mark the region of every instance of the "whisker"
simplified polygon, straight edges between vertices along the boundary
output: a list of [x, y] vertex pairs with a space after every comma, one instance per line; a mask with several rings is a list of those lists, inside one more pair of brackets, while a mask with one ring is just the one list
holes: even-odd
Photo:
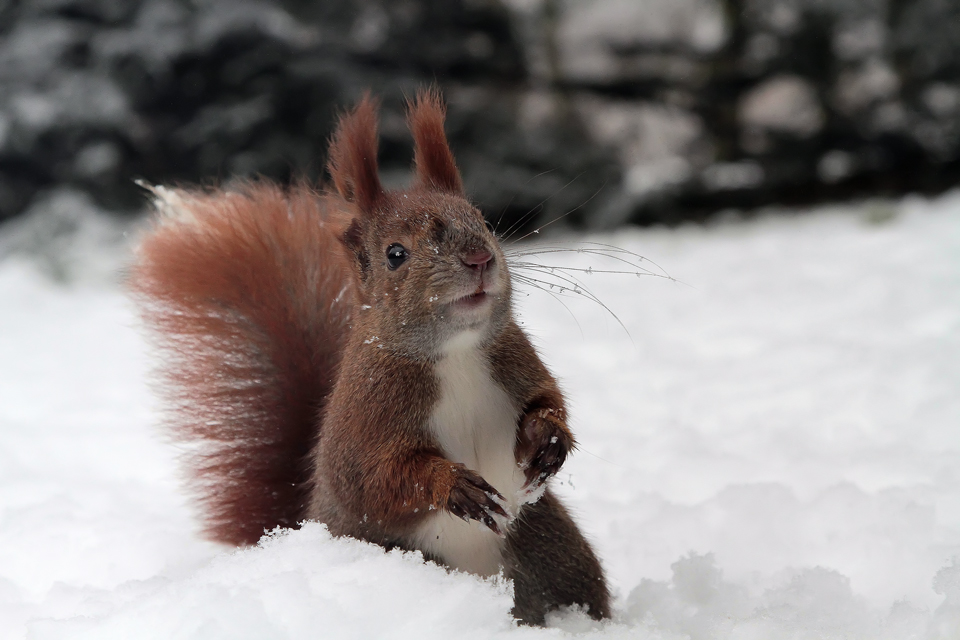
[[[510, 242], [512, 244], [522, 240], [534, 234], [539, 234], [541, 230], [562, 219], [583, 207], [595, 198], [603, 189], [606, 185], [607, 181], [604, 182], [589, 198], [576, 207], [566, 212], [560, 216], [536, 229], [517, 239]], [[580, 173], [574, 180], [580, 177], [584, 173]], [[572, 183], [572, 181], [563, 187], [564, 189]], [[505, 237], [504, 241], [509, 240], [509, 237]]]
[[[572, 298], [578, 296], [587, 300], [594, 301], [586, 291], [578, 285], [575, 287], [569, 284], [560, 284], [538, 279], [528, 275], [516, 276], [522, 278], [525, 284], [530, 284], [537, 283], [542, 286], [537, 287], [544, 291], [549, 293], [555, 297]], [[558, 291], [553, 291], [554, 287]]]
[[589, 274], [604, 274], [627, 275], [642, 277], [646, 276], [667, 279], [675, 282], [673, 278], [661, 274], [643, 270], [635, 271], [621, 270], [595, 269], [591, 267], [583, 268], [549, 265], [530, 262], [511, 262], [511, 268], [519, 268], [538, 267], [565, 272], [573, 272]]
[[[516, 233], [525, 222], [530, 219], [530, 212], [528, 212], [506, 230], [502, 237], [503, 242], [508, 241], [513, 234]], [[549, 200], [559, 194], [581, 177], [585, 171], [578, 174], [557, 191], [540, 202], [534, 209], [537, 210], [542, 209], [543, 205]], [[590, 196], [592, 197], [574, 209], [564, 214], [550, 223], [562, 218], [583, 206], [595, 196]], [[548, 222], [544, 227], [550, 225]], [[539, 233], [539, 229], [535, 231]]]
[[555, 292], [551, 291], [540, 284], [547, 284], [545, 282], [525, 276], [514, 274], [513, 278], [524, 284], [531, 286], [547, 293], [551, 296], [564, 307], [574, 321], [577, 326], [582, 338], [584, 337], [582, 327], [572, 311], [560, 298]]
[[657, 263], [646, 257], [628, 250], [612, 245], [591, 241], [585, 241], [583, 244], [598, 246], [610, 250], [631, 255], [635, 257], [639, 260], [649, 262], [659, 269], [660, 269], [663, 274], [669, 277], [669, 275], [666, 270]]
[[[561, 293], [565, 290], [570, 291], [575, 294], [581, 295], [586, 298], [599, 303], [599, 298], [589, 290], [584, 283], [572, 275], [563, 274], [559, 275], [547, 268], [541, 268], [534, 265], [530, 265], [522, 267], [538, 273], [544, 273], [567, 283], [567, 287], [557, 284], [555, 286], [561, 287]], [[547, 282], [546, 284], [551, 285], [556, 284]]]
[[[593, 241], [573, 241], [580, 246], [565, 246], [555, 243], [531, 247], [504, 246], [504, 253], [517, 281], [548, 293], [560, 302], [559, 296], [569, 293], [577, 295], [598, 305], [614, 319], [635, 346], [635, 342], [627, 327], [616, 313], [585, 285], [578, 275], [598, 273], [603, 274], [646, 276], [661, 278], [681, 284], [686, 284], [673, 277], [659, 264], [635, 252], [614, 245]], [[595, 269], [591, 266], [584, 267], [558, 266], [523, 259], [527, 258], [570, 253], [580, 253], [612, 260], [630, 267], [630, 269]], [[590, 198], [561, 216], [509, 243], [513, 245], [539, 232], [546, 227], [583, 207], [599, 194], [605, 183]], [[504, 243], [515, 230], [516, 224], [511, 226], [510, 233], [503, 238]], [[553, 280], [552, 281], [531, 276], [530, 272]], [[655, 271], [640, 263], [647, 263], [660, 272]], [[573, 315], [570, 309], [564, 305], [568, 312]], [[555, 294], [554, 287], [559, 290]]]
[[[676, 283], [696, 289], [691, 285], [672, 276], [658, 263], [646, 257], [629, 250], [613, 245], [590, 241], [571, 241], [575, 244], [592, 245], [600, 248], [590, 249], [579, 247], [565, 247], [554, 244], [543, 245], [539, 248], [527, 248], [523, 249], [509, 248], [504, 249], [505, 255], [509, 258], [525, 257], [555, 253], [577, 253], [595, 255], [618, 261], [640, 270], [644, 273], [635, 273], [635, 275], [648, 275], [664, 278]], [[615, 254], [619, 254], [635, 257], [637, 261], [650, 263], [662, 273], [656, 273]], [[603, 271], [594, 269], [593, 272], [598, 273]]]
[[[562, 248], [558, 249], [548, 249], [537, 251], [531, 251], [520, 253], [507, 253], [508, 257], [512, 258], [517, 257], [524, 257], [549, 254], [554, 253], [577, 253], [600, 256], [626, 264], [643, 273], [630, 272], [639, 275], [647, 275], [666, 278], [672, 281], [677, 281], [673, 277], [666, 273], [660, 274], [654, 272], [617, 255], [612, 255], [601, 250], [589, 249], [569, 249]], [[593, 272], [599, 272], [597, 269]]]
[[601, 457], [585, 449], [578, 444], [578, 448], [577, 451], [586, 453], [592, 456], [597, 459], [617, 467], [624, 469], [632, 470], [631, 468], [611, 461]]
[[524, 266], [523, 268], [539, 273], [551, 276], [563, 282], [567, 283], [567, 288], [560, 285], [555, 285], [561, 288], [561, 294], [565, 290], [578, 294], [591, 301], [597, 304], [613, 317], [621, 327], [634, 345], [636, 345], [629, 331], [617, 314], [582, 283], [573, 276], [560, 275], [549, 270], [549, 267], [544, 268], [532, 266]]
[[505, 243], [508, 234], [512, 233], [517, 225], [523, 226], [522, 225], [529, 216], [534, 216], [543, 210], [543, 202], [541, 202], [525, 213], [521, 218], [516, 221], [505, 231], [503, 235], [498, 236], [498, 240]]
[[546, 255], [556, 253], [573, 253], [595, 255], [611, 259], [629, 265], [634, 268], [642, 270], [653, 274], [653, 272], [638, 264], [617, 255], [593, 249], [544, 249], [544, 250], [507, 254], [511, 257], [525, 257]]
[[596, 248], [592, 250], [607, 252], [610, 254], [622, 254], [631, 256], [642, 262], [656, 263], [647, 257], [619, 246], [594, 241], [582, 240], [572, 240], [565, 243], [562, 241], [556, 241], [532, 246], [527, 249], [519, 248], [509, 248], [508, 252], [522, 253], [531, 252], [540, 252], [546, 250], [551, 250], [573, 252], [581, 252], [584, 250], [582, 245], [587, 245]]
[[[614, 247], [592, 247], [586, 248], [582, 246], [568, 246], [546, 244], [520, 248], [509, 248], [506, 252], [511, 255], [534, 255], [550, 253], [581, 253], [590, 252], [600, 255], [615, 257], [629, 256], [634, 258], [639, 262], [649, 262], [655, 264], [651, 260], [627, 250]], [[583, 242], [582, 244], [596, 244]]]
[[[516, 190], [508, 202], [503, 208], [494, 226], [493, 232], [496, 235], [503, 217], [509, 207], [515, 199], [518, 193]], [[535, 175], [526, 181], [523, 185], [524, 188], [534, 180], [542, 176], [558, 170], [555, 167]]]

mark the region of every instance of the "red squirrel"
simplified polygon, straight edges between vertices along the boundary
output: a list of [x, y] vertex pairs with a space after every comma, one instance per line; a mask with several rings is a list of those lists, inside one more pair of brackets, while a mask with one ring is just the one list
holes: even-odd
[[514, 617], [526, 624], [543, 624], [546, 612], [575, 604], [597, 619], [610, 617], [610, 596], [599, 560], [548, 484], [574, 446], [561, 391], [513, 316], [510, 275], [503, 251], [479, 210], [469, 203], [444, 132], [445, 108], [437, 90], [424, 90], [408, 106], [408, 121], [415, 143], [415, 179], [409, 189], [386, 191], [378, 178], [377, 106], [368, 96], [341, 118], [330, 143], [328, 168], [335, 188], [327, 192], [257, 183], [231, 190], [196, 191], [154, 188], [160, 215], [139, 246], [130, 283], [145, 319], [166, 355], [163, 372], [172, 407], [170, 425], [174, 438], [190, 445], [189, 467], [211, 539], [239, 545], [255, 544], [265, 531], [309, 520], [325, 523], [331, 533], [414, 551], [454, 569], [490, 576], [501, 571], [514, 582]]

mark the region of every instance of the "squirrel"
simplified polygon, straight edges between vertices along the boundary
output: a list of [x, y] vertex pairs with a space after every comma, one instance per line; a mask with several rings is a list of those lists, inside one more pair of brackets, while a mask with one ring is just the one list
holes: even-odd
[[561, 391], [513, 316], [510, 271], [496, 236], [465, 195], [462, 180], [444, 132], [445, 106], [437, 89], [425, 89], [407, 104], [407, 121], [414, 139], [415, 176], [409, 189], [385, 191], [378, 176], [378, 103], [368, 95], [341, 117], [330, 142], [328, 165], [334, 188], [322, 192], [300, 183], [284, 188], [262, 180], [229, 190], [153, 188], [159, 215], [139, 243], [129, 282], [145, 322], [166, 356], [161, 372], [172, 408], [168, 424], [174, 439], [189, 446], [188, 467], [210, 539], [236, 545], [254, 545], [265, 531], [310, 520], [324, 523], [332, 535], [354, 537], [390, 548], [416, 550], [442, 565], [486, 576], [501, 572], [514, 583], [514, 615], [522, 624], [543, 625], [546, 613], [564, 606], [579, 606], [596, 620], [610, 617], [610, 596], [600, 561], [548, 483], [575, 447]]

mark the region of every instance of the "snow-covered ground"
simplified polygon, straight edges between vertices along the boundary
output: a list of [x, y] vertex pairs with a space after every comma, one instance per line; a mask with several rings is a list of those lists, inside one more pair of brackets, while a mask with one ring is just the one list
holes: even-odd
[[[174, 450], [156, 430], [157, 406], [147, 383], [151, 357], [138, 332], [136, 317], [117, 284], [90, 276], [66, 285], [43, 276], [30, 259], [13, 256], [0, 263], [0, 638], [417, 638], [560, 637], [572, 632], [599, 638], [781, 639], [824, 638], [960, 638], [960, 195], [869, 204], [674, 230], [638, 230], [571, 240], [611, 243], [653, 259], [679, 281], [595, 273], [581, 280], [619, 316], [627, 331], [597, 305], [563, 297], [573, 316], [546, 293], [517, 296], [523, 320], [567, 392], [581, 449], [563, 469], [556, 483], [601, 555], [617, 595], [615, 620], [598, 626], [573, 612], [554, 617], [546, 630], [515, 627], [510, 617], [510, 583], [447, 572], [413, 554], [389, 553], [354, 540], [332, 539], [319, 524], [265, 538], [259, 547], [234, 551], [198, 540], [189, 506], [179, 491]], [[615, 269], [612, 261], [577, 252], [541, 255], [563, 266]]]

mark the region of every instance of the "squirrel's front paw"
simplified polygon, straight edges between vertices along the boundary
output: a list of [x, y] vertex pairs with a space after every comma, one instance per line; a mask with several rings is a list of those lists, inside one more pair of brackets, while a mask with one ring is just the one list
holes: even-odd
[[574, 447], [574, 440], [565, 424], [562, 411], [546, 408], [538, 408], [527, 413], [522, 419], [517, 450], [518, 463], [526, 473], [526, 489], [533, 490], [538, 488], [561, 468], [569, 451]]
[[486, 526], [499, 536], [504, 535], [493, 515], [499, 516], [509, 521], [510, 517], [502, 505], [506, 504], [504, 497], [478, 474], [461, 466], [454, 484], [450, 491], [446, 507], [450, 513], [465, 520], [477, 520]]

